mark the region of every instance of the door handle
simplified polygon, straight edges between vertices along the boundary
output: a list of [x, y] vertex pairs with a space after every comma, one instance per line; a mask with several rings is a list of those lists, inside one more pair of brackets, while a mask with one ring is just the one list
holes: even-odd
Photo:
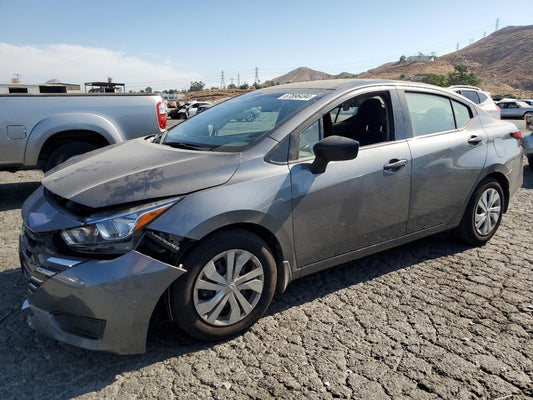
[[383, 169], [387, 171], [395, 172], [407, 165], [408, 161], [405, 159], [400, 160], [396, 159], [392, 159], [388, 163], [384, 165]]
[[483, 137], [479, 136], [472, 135], [468, 141], [469, 144], [473, 146], [475, 146], [479, 144], [483, 141]]

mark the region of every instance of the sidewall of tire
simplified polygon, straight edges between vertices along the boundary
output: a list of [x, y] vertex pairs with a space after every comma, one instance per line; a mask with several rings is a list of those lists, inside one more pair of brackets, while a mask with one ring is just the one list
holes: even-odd
[[[470, 200], [459, 227], [459, 233], [463, 240], [468, 243], [474, 245], [482, 245], [489, 241], [497, 231], [502, 220], [505, 201], [503, 191], [498, 181], [492, 178], [487, 178], [479, 184]], [[501, 209], [498, 221], [492, 232], [487, 235], [480, 235], [475, 228], [475, 214], [477, 205], [482, 194], [491, 187], [496, 190], [500, 196], [501, 202]]]
[[[277, 274], [275, 261], [271, 251], [263, 240], [251, 232], [238, 231], [221, 232], [201, 242], [186, 255], [181, 263], [187, 271], [186, 275], [174, 282], [170, 289], [170, 305], [174, 320], [181, 329], [191, 336], [206, 341], [214, 341], [233, 336], [244, 331], [254, 324], [264, 313], [268, 308], [275, 290]], [[225, 327], [212, 325], [204, 321], [198, 314], [194, 306], [193, 299], [194, 284], [203, 267], [215, 256], [229, 249], [240, 249], [249, 251], [259, 259], [263, 268], [264, 280], [264, 286], [259, 302], [251, 313], [242, 320], [230, 326]]]

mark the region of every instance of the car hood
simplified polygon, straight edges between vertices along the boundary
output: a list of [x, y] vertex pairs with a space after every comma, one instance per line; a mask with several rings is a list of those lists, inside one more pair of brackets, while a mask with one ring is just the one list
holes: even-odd
[[44, 177], [42, 184], [51, 192], [69, 200], [94, 208], [104, 207], [145, 200], [185, 194], [211, 187], [221, 185], [228, 181], [237, 169], [240, 161], [240, 153], [224, 153], [205, 151], [182, 150], [163, 145], [151, 143], [144, 139], [140, 138], [75, 157], [62, 164]]

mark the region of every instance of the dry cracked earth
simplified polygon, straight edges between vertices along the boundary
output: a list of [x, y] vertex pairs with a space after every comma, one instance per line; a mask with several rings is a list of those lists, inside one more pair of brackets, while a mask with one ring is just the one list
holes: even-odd
[[214, 344], [207, 344], [188, 338], [162, 319], [155, 320], [150, 330], [146, 355], [120, 356], [83, 350], [53, 340], [36, 333], [27, 326], [20, 307], [25, 298], [26, 284], [19, 270], [17, 247], [22, 201], [38, 186], [41, 175], [35, 171], [12, 173], [0, 172], [0, 399], [133, 399], [250, 399], [288, 398], [293, 399], [533, 399], [533, 171], [524, 167], [524, 182], [495, 237], [484, 248], [465, 247], [447, 233], [435, 236], [295, 281], [283, 295], [276, 295], [267, 314], [249, 331], [234, 339]]

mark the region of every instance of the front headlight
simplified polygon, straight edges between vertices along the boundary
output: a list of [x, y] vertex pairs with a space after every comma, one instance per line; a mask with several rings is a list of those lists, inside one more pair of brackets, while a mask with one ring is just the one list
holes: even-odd
[[131, 208], [112, 213], [108, 212], [104, 213], [96, 214], [85, 220], [82, 226], [61, 231], [60, 235], [68, 246], [72, 249], [76, 251], [88, 253], [102, 253], [111, 254], [124, 253], [133, 249], [142, 235], [141, 228], [147, 225], [180, 200], [182, 198], [176, 198], [162, 202], [157, 202]]

